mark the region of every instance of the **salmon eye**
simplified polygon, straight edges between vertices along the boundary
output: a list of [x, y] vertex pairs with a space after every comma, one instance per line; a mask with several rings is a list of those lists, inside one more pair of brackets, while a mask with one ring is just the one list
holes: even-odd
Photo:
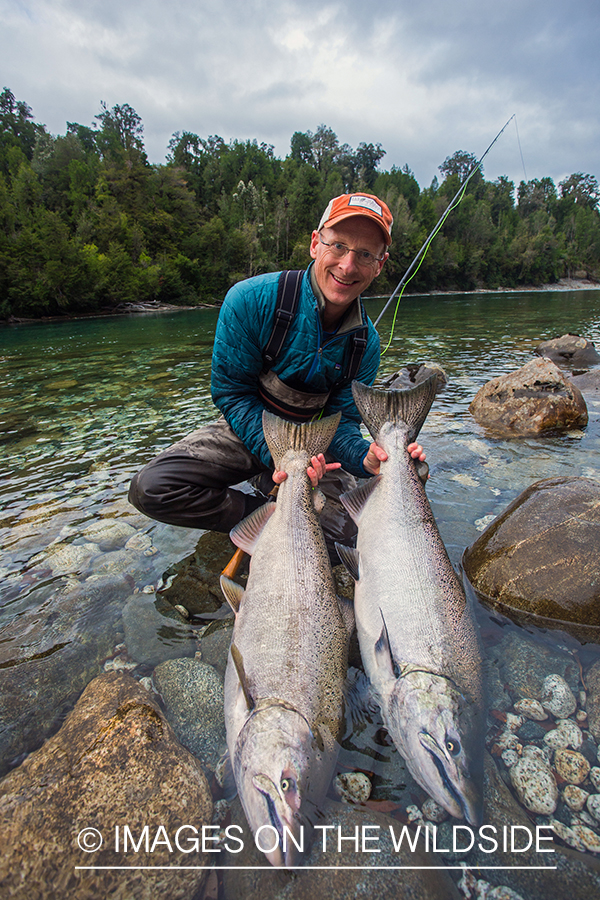
[[294, 783], [292, 779], [283, 777], [281, 780], [280, 785], [281, 789], [284, 793], [288, 792], [294, 788]]
[[460, 743], [456, 740], [448, 738], [446, 741], [446, 748], [451, 755], [451, 756], [456, 757], [460, 752], [461, 748]]

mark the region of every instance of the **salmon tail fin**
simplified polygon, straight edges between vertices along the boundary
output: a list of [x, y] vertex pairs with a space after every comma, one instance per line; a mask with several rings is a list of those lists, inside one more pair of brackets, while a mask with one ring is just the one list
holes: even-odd
[[334, 436], [341, 417], [340, 413], [317, 420], [298, 424], [281, 418], [265, 410], [263, 414], [263, 431], [276, 468], [279, 468], [280, 460], [288, 450], [305, 450], [310, 457], [326, 452]]
[[353, 396], [357, 407], [372, 437], [376, 440], [383, 425], [388, 422], [397, 423], [404, 422], [408, 427], [409, 444], [415, 440], [426, 418], [435, 397], [437, 385], [437, 375], [432, 375], [428, 379], [408, 390], [382, 390], [373, 388], [356, 381], [352, 383]]

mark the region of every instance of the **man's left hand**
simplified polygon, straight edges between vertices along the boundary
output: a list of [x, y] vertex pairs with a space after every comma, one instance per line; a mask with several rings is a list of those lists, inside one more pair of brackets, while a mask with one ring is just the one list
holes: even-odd
[[[369, 450], [363, 461], [363, 465], [366, 471], [373, 475], [378, 475], [380, 472], [380, 463], [386, 461], [388, 457], [386, 452], [374, 442], [370, 446]], [[421, 445], [415, 441], [407, 446], [407, 451], [413, 459], [425, 462], [426, 456]]]

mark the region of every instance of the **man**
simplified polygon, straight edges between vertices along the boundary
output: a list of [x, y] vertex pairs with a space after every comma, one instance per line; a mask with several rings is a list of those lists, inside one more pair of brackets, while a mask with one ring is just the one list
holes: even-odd
[[[320, 517], [333, 560], [333, 542], [352, 543], [356, 529], [337, 497], [355, 484], [354, 478], [377, 474], [386, 452], [361, 437], [360, 417], [352, 399], [351, 379], [373, 384], [379, 364], [379, 338], [359, 299], [383, 268], [391, 241], [392, 216], [387, 206], [373, 194], [346, 194], [331, 200], [311, 239], [310, 254], [314, 261], [298, 282], [295, 312], [281, 315], [286, 324], [275, 334], [276, 311], [282, 307], [277, 292], [291, 298], [288, 276], [270, 273], [238, 283], [228, 292], [220, 312], [213, 350], [211, 387], [213, 400], [224, 417], [200, 429], [163, 452], [132, 479], [129, 501], [148, 516], [172, 524], [226, 532], [265, 501], [271, 487], [285, 479], [284, 473], [275, 471], [261, 428], [264, 408], [296, 421], [341, 411], [341, 420], [327, 455], [314, 456], [307, 471], [315, 487], [319, 481], [328, 501]], [[239, 489], [239, 484], [251, 478], [258, 491], [252, 494]], [[421, 446], [415, 443], [408, 448], [414, 459], [425, 460]]]

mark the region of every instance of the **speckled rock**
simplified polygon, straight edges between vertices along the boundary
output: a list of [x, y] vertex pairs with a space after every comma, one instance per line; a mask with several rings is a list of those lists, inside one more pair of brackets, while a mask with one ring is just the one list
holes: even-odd
[[567, 749], [558, 749], [555, 754], [554, 760], [554, 764], [557, 774], [565, 781], [571, 784], [580, 785], [587, 777], [590, 770], [590, 764], [581, 753]]
[[556, 808], [558, 797], [558, 790], [555, 778], [549, 766], [540, 759], [535, 757], [525, 757], [510, 769], [511, 782], [522, 804], [529, 810], [534, 813], [547, 815], [553, 813]]
[[546, 732], [543, 739], [545, 744], [554, 749], [570, 747], [571, 749], [578, 750], [582, 746], [583, 740], [583, 736], [581, 731], [573, 720], [569, 719], [561, 719], [557, 724], [557, 728]]
[[542, 706], [552, 714], [555, 718], [564, 719], [574, 713], [577, 707], [577, 702], [573, 693], [563, 677], [557, 674], [551, 674], [544, 681], [542, 688], [542, 694], [541, 698]]
[[587, 671], [585, 675], [585, 682], [587, 686], [587, 696], [586, 709], [588, 716], [588, 728], [598, 743], [600, 740], [600, 660], [597, 660]]
[[594, 853], [600, 853], [600, 837], [596, 831], [589, 827], [581, 824], [574, 824], [572, 827], [575, 834], [581, 841], [586, 849]]
[[520, 715], [528, 719], [536, 721], [543, 721], [548, 718], [548, 714], [544, 709], [539, 701], [533, 698], [522, 698], [514, 704], [515, 711]]
[[368, 776], [361, 772], [352, 772], [348, 773], [341, 773], [334, 778], [333, 787], [336, 794], [341, 798], [342, 802], [353, 803], [364, 803], [369, 799], [371, 792], [371, 782]]
[[212, 666], [195, 659], [182, 658], [168, 660], [155, 667], [152, 678], [154, 687], [163, 700], [167, 717], [179, 740], [213, 772], [226, 746], [225, 731], [223, 679]]
[[596, 792], [600, 793], [600, 767], [595, 766], [591, 768], [589, 775], [590, 780]]
[[[409, 867], [439, 866], [439, 860], [418, 846], [413, 854], [403, 843], [399, 852], [394, 852], [389, 830], [390, 825], [399, 836], [402, 826], [397, 821], [377, 811], [348, 804], [326, 802], [319, 824], [332, 826], [324, 853], [321, 835], [317, 837], [305, 866], [292, 872], [258, 867], [265, 866], [264, 856], [256, 849], [237, 798], [231, 806], [232, 824], [243, 828], [244, 848], [239, 854], [225, 853], [222, 864], [231, 867], [223, 873], [224, 900], [310, 900], [325, 898], [332, 900], [350, 900], [354, 898], [374, 898], [384, 900], [463, 900], [449, 874], [443, 870], [416, 870]], [[362, 826], [368, 826], [368, 836], [376, 836], [380, 839], [368, 846], [380, 848], [380, 853], [356, 852], [353, 841], [344, 841], [338, 853], [337, 831], [346, 836], [361, 832]], [[407, 866], [400, 876], [397, 870], [370, 867]], [[360, 866], [360, 870], [351, 870], [350, 866]], [[310, 870], [309, 866], [324, 867]]]
[[422, 805], [422, 812], [425, 819], [435, 823], [440, 823], [446, 821], [449, 817], [447, 811], [431, 798], [427, 798]]
[[131, 596], [125, 605], [122, 612], [125, 641], [129, 656], [138, 662], [156, 666], [163, 660], [195, 655], [197, 644], [194, 633], [187, 621], [166, 601], [160, 596], [141, 592]]
[[567, 806], [574, 811], [579, 811], [583, 809], [589, 796], [588, 792], [573, 784], [567, 784], [563, 791], [563, 798]]
[[600, 823], [600, 794], [593, 794], [588, 797], [586, 805], [588, 812]]
[[[524, 852], [503, 852], [501, 848], [492, 853], [484, 852], [476, 844], [464, 861], [471, 866], [494, 866], [503, 867], [496, 870], [485, 869], [485, 878], [494, 885], [506, 885], [521, 895], [524, 900], [540, 900], [547, 897], [553, 900], [588, 900], [592, 897], [600, 896], [600, 864], [591, 853], [578, 853], [555, 842], [542, 845], [547, 849], [553, 848], [555, 853], [535, 853], [535, 846]], [[484, 822], [494, 826], [497, 834], [502, 833], [502, 829], [517, 825], [531, 829], [532, 823], [529, 815], [517, 801], [502, 779], [492, 758], [486, 753], [484, 776]], [[545, 867], [549, 865], [555, 867], [549, 872]]]
[[[71, 900], [96, 900], [107, 897], [134, 897], [138, 900], [151, 900], [158, 896], [187, 900], [198, 891], [206, 874], [202, 870], [185, 872], [167, 868], [151, 874], [134, 869], [76, 872], [75, 866], [131, 866], [132, 855], [115, 851], [115, 827], [128, 825], [132, 835], [139, 836], [148, 825], [152, 843], [160, 825], [173, 842], [178, 827], [192, 823], [198, 828], [211, 822], [212, 804], [209, 786], [197, 760], [180, 746], [154, 699], [128, 675], [112, 673], [98, 677], [89, 685], [59, 732], [0, 782], [0, 825], [3, 837], [0, 849], [0, 879], [4, 897], [22, 900], [62, 897]], [[170, 866], [190, 864], [189, 854], [168, 851], [164, 843], [157, 843], [154, 852], [135, 853], [135, 865]], [[86, 847], [91, 848], [94, 828], [104, 839], [98, 852], [82, 852], [77, 844], [87, 829]], [[194, 865], [207, 865], [208, 854], [194, 853]]]

